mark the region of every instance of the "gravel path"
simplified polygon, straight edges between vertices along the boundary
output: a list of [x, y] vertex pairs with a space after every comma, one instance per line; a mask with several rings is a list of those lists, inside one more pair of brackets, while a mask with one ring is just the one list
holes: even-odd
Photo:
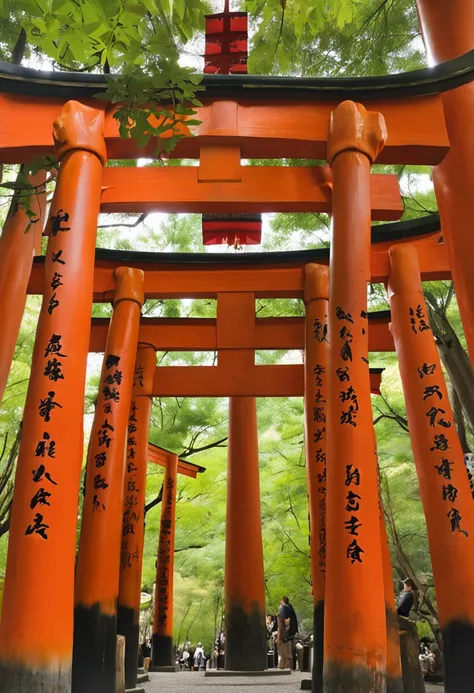
[[255, 688], [258, 693], [295, 693], [300, 690], [300, 683], [302, 678], [309, 678], [309, 674], [303, 674], [295, 672], [288, 676], [215, 678], [205, 677], [203, 672], [180, 672], [173, 674], [150, 673], [150, 682], [143, 685], [147, 693], [186, 693], [204, 693], [205, 687], [214, 693], [218, 693], [222, 691], [228, 693], [249, 693], [250, 689]]
[[[256, 688], [258, 693], [295, 693], [300, 690], [300, 683], [302, 678], [309, 678], [309, 674], [302, 674], [294, 671], [290, 676], [264, 678], [260, 677], [205, 678], [203, 672], [179, 672], [175, 674], [150, 674], [150, 682], [143, 685], [147, 693], [188, 693], [204, 693], [204, 687], [208, 688], [213, 693], [249, 693], [249, 689]], [[443, 685], [426, 684], [426, 693], [444, 693]]]

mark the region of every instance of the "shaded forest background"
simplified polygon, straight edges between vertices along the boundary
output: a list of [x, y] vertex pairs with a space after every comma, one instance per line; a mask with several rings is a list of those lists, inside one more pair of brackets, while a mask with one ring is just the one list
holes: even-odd
[[[0, 0], [0, 59], [39, 68], [127, 73], [129, 90], [147, 94], [171, 77], [180, 85], [202, 70], [203, 15], [221, 8], [223, 3], [197, 0], [146, 0], [138, 4], [127, 0]], [[250, 0], [233, 3], [233, 9], [246, 9], [252, 14], [249, 69], [251, 73], [330, 76], [387, 74], [426, 66], [414, 0], [334, 0], [328, 4], [313, 0]], [[189, 640], [210, 646], [222, 619], [225, 539], [227, 408], [226, 400], [169, 398], [155, 399], [149, 440], [207, 468], [196, 480], [179, 478], [177, 515], [175, 597], [175, 642]], [[289, 594], [306, 632], [311, 629], [312, 612], [302, 399], [258, 399], [258, 413], [265, 578], [268, 611], [274, 612], [283, 594]], [[419, 606], [420, 632], [439, 638], [436, 603], [423, 514], [414, 467], [396, 358], [393, 354], [371, 354], [370, 366], [385, 368], [381, 396], [372, 398], [384, 500], [394, 571], [394, 589], [399, 590], [399, 578], [412, 577], [421, 589]], [[28, 302], [0, 415], [0, 587], [5, 568], [12, 487], [40, 299], [33, 295]], [[474, 378], [467, 356], [454, 290], [450, 282], [435, 282], [425, 286], [430, 318], [450, 384], [458, 431], [465, 453], [469, 453], [474, 429]], [[200, 216], [151, 214], [137, 216], [102, 215], [99, 224], [97, 247], [156, 251], [203, 252]], [[329, 218], [316, 214], [266, 214], [261, 251], [318, 248], [329, 243]], [[398, 174], [405, 204], [405, 220], [437, 211], [429, 168], [379, 166], [374, 169]], [[142, 584], [144, 592], [153, 592], [160, 511], [158, 500], [164, 473], [149, 464], [147, 484], [146, 542]], [[148, 300], [142, 313], [149, 317], [215, 317], [216, 305], [212, 300]], [[259, 317], [304, 315], [301, 300], [258, 300], [257, 310]], [[85, 413], [86, 450], [96, 394], [101, 357], [90, 355]], [[157, 364], [212, 365], [215, 354], [158, 353]], [[257, 363], [302, 362], [301, 352], [257, 352]], [[371, 311], [388, 308], [385, 287], [374, 286], [369, 293]], [[0, 219], [3, 223], [11, 201], [8, 187], [0, 191]], [[139, 166], [175, 166], [164, 158], [138, 161]], [[16, 179], [18, 168], [5, 166], [2, 179], [8, 183]], [[110, 316], [110, 305], [94, 305], [93, 316]], [[127, 167], [138, 163], [128, 161], [108, 163]]]

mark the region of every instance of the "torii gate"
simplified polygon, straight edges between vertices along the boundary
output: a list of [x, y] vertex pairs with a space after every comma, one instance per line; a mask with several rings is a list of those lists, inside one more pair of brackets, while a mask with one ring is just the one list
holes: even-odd
[[[173, 587], [177, 484], [179, 474], [194, 479], [206, 469], [181, 459], [175, 453], [148, 442], [146, 461], [164, 467], [165, 471], [163, 487], [159, 540], [157, 552], [157, 561], [153, 635], [154, 667], [161, 665], [156, 659], [164, 656], [168, 665], [169, 654], [173, 649], [172, 637], [173, 627]], [[139, 625], [142, 565], [145, 531], [145, 520], [144, 516], [135, 521], [127, 505], [127, 494], [124, 489], [125, 499], [123, 511], [122, 532], [132, 524], [134, 532], [122, 536], [119, 590], [117, 610], [117, 632], [125, 637], [125, 683], [127, 691], [135, 689], [137, 682], [137, 655], [139, 643]], [[139, 488], [136, 492], [138, 507], [144, 510], [145, 504], [145, 492], [146, 464], [140, 465], [137, 459], [138, 470], [134, 473], [140, 477]], [[125, 473], [126, 492], [134, 471]], [[137, 421], [136, 437], [140, 440], [141, 432]], [[128, 451], [134, 447], [128, 444]]]
[[[313, 576], [316, 611], [324, 614], [324, 684], [328, 693], [351, 687], [381, 693], [397, 666], [388, 656], [376, 469], [371, 418], [366, 284], [375, 277], [388, 279], [393, 334], [401, 370], [433, 562], [441, 624], [446, 643], [448, 693], [464, 693], [474, 635], [471, 594], [474, 583], [474, 519], [470, 490], [439, 361], [427, 320], [420, 282], [422, 276], [447, 276], [443, 244], [425, 239], [390, 239], [383, 252], [370, 252], [370, 219], [386, 221], [400, 218], [402, 206], [395, 177], [370, 175], [372, 162], [438, 165], [450, 149], [440, 91], [471, 81], [473, 66], [457, 60], [452, 67], [384, 80], [303, 81], [270, 79], [260, 92], [255, 76], [209, 76], [195, 137], [182, 140], [173, 155], [199, 159], [199, 166], [163, 169], [103, 168], [106, 158], [135, 158], [139, 153], [133, 140], [120, 140], [112, 109], [89, 98], [103, 86], [97, 76], [35, 76], [34, 71], [3, 69], [1, 84], [17, 93], [0, 93], [0, 154], [5, 163], [19, 163], [53, 150], [49, 129], [53, 123], [60, 170], [48, 223], [49, 243], [43, 269], [36, 262], [30, 281], [44, 297], [38, 325], [14, 495], [0, 637], [0, 675], [11, 693], [52, 689], [69, 693], [72, 662], [75, 545], [78, 488], [83, 449], [82, 418], [86, 358], [90, 344], [92, 299], [113, 300], [114, 311], [107, 334], [100, 390], [88, 461], [89, 472], [76, 581], [76, 636], [85, 643], [91, 624], [96, 638], [88, 663], [101, 671], [96, 690], [112, 692], [120, 552], [125, 447], [129, 427], [141, 418], [144, 430], [151, 395], [173, 391], [166, 372], [144, 367], [141, 358], [153, 363], [154, 347], [140, 342], [140, 307], [147, 296], [195, 295], [196, 288], [218, 296], [218, 323], [187, 337], [201, 341], [217, 334], [218, 364], [214, 371], [192, 376], [188, 394], [209, 385], [210, 394], [235, 397], [236, 408], [230, 412], [229, 497], [230, 527], [242, 503], [237, 497], [239, 478], [232, 475], [237, 455], [245, 462], [246, 532], [259, 526], [258, 474], [254, 412], [246, 408], [246, 398], [301, 392], [305, 372], [307, 425], [307, 454], [318, 466], [317, 511], [311, 499], [312, 551], [321, 556], [326, 526], [331, 527], [325, 557], [326, 587], [321, 570]], [[177, 273], [175, 264], [147, 278], [147, 260], [132, 254], [122, 266], [93, 265], [98, 211], [140, 212], [155, 210], [206, 213], [292, 211], [328, 212], [333, 218], [330, 273], [319, 263], [299, 261], [272, 274], [272, 266], [249, 270], [243, 283], [230, 269]], [[252, 363], [253, 348], [261, 338], [272, 344], [271, 327], [258, 325], [251, 308], [255, 295], [280, 296], [279, 284], [283, 276], [297, 283], [290, 289], [307, 302], [305, 369], [269, 371]], [[240, 585], [228, 584], [229, 610], [237, 634], [252, 625], [256, 645], [263, 614], [261, 536], [259, 531], [250, 538], [252, 562], [241, 561], [237, 570]], [[0, 278], [9, 291], [3, 321], [5, 342], [13, 346], [26, 292], [32, 249], [19, 233], [11, 232], [3, 243], [22, 272], [15, 273], [13, 264], [0, 265]], [[245, 167], [241, 158], [326, 158], [330, 167]], [[361, 612], [351, 597], [371, 582], [370, 607]], [[128, 448], [127, 464], [146, 457], [147, 437]], [[233, 659], [251, 669], [262, 667], [259, 647], [247, 663], [236, 648]], [[87, 583], [83, 576], [88, 553], [98, 558]], [[243, 548], [236, 537], [229, 558], [234, 568]], [[239, 331], [227, 312], [238, 307], [245, 332]], [[25, 227], [21, 214], [9, 220], [14, 232]], [[470, 288], [460, 283], [460, 297], [470, 299]], [[20, 92], [27, 79], [32, 80], [27, 95]], [[131, 516], [136, 503], [131, 492], [128, 503]], [[250, 444], [242, 450], [244, 430]]]

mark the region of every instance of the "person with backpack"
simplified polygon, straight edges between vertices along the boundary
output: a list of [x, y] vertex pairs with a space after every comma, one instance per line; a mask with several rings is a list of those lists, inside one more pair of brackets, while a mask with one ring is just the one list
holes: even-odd
[[290, 603], [288, 597], [283, 597], [281, 601], [278, 616], [278, 629], [277, 644], [280, 657], [279, 666], [280, 669], [292, 669], [292, 642], [298, 631], [297, 617], [294, 608]]

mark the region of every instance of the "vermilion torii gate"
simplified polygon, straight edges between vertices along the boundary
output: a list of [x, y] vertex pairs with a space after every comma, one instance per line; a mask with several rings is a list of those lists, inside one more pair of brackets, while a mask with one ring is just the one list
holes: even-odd
[[[394, 341], [398, 353], [430, 543], [445, 650], [447, 693], [465, 693], [474, 638], [471, 594], [474, 583], [474, 517], [469, 485], [420, 286], [421, 279], [450, 276], [438, 227], [425, 234], [405, 228], [371, 249], [370, 220], [398, 220], [403, 210], [395, 178], [369, 173], [373, 163], [440, 164], [450, 148], [440, 92], [471, 81], [474, 65], [461, 58], [454, 65], [388, 80], [296, 81], [267, 80], [262, 90], [257, 77], [208, 76], [197, 136], [181, 141], [173, 156], [199, 158], [199, 166], [146, 169], [105, 168], [106, 159], [137, 157], [136, 143], [119, 139], [112, 109], [90, 99], [103, 85], [95, 75], [38, 77], [34, 72], [5, 68], [2, 75], [0, 151], [3, 162], [20, 163], [52, 150], [52, 122], [59, 173], [47, 227], [49, 238], [46, 259], [34, 263], [28, 289], [31, 249], [26, 248], [18, 278], [6, 262], [0, 266], [1, 285], [16, 282], [16, 299], [3, 314], [4, 340], [14, 346], [26, 291], [43, 294], [24, 418], [24, 433], [17, 466], [0, 637], [0, 676], [11, 693], [70, 692], [72, 668], [74, 693], [84, 690], [72, 656], [75, 615], [74, 660], [81, 652], [80, 624], [89, 623], [105, 665], [100, 680], [86, 691], [114, 691], [112, 643], [120, 583], [121, 534], [131, 526], [135, 503], [127, 492], [137, 451], [146, 459], [146, 421], [152, 395], [231, 396], [226, 567], [229, 667], [263, 669], [263, 565], [259, 511], [255, 396], [306, 396], [308, 466], [311, 512], [314, 593], [317, 649], [315, 682], [324, 679], [325, 692], [383, 693], [392, 669], [388, 666], [383, 561], [370, 400], [369, 349], [375, 349], [377, 328], [387, 346], [386, 324], [373, 329], [367, 315], [367, 283], [382, 280], [389, 285]], [[239, 260], [241, 271], [227, 257], [220, 268], [206, 256], [193, 269], [184, 260], [130, 254], [116, 263], [113, 254], [94, 256], [98, 212], [141, 212], [150, 210], [213, 213], [297, 211], [332, 213], [333, 223], [329, 277], [326, 257], [296, 256]], [[114, 312], [105, 336], [102, 323], [93, 324], [92, 340], [99, 340], [105, 352], [98, 405], [90, 448], [88, 481], [76, 579], [74, 575], [78, 490], [83, 451], [82, 424], [86, 360], [91, 343], [91, 301], [113, 301]], [[218, 297], [217, 320], [198, 325], [140, 321], [140, 305], [149, 297]], [[218, 351], [218, 366], [198, 369], [161, 368], [140, 378], [140, 360], [167, 342]], [[257, 296], [304, 297], [309, 320], [262, 322], [254, 317]], [[305, 366], [257, 366], [254, 360], [255, 349], [291, 344], [306, 348]], [[326, 158], [326, 167], [246, 167], [241, 158]], [[142, 416], [141, 442], [128, 443], [128, 427]], [[371, 586], [370, 609], [354, 598], [368, 582]], [[468, 285], [457, 283], [461, 307], [473, 299]], [[235, 531], [236, 516], [243, 513], [245, 533]], [[3, 244], [11, 252], [18, 234], [10, 233]], [[251, 632], [252, 648], [246, 648], [245, 634]], [[1, 369], [10, 368], [6, 350]], [[314, 575], [324, 567], [325, 582]], [[29, 78], [29, 94], [20, 93]], [[91, 557], [100, 558], [100, 573]]]

